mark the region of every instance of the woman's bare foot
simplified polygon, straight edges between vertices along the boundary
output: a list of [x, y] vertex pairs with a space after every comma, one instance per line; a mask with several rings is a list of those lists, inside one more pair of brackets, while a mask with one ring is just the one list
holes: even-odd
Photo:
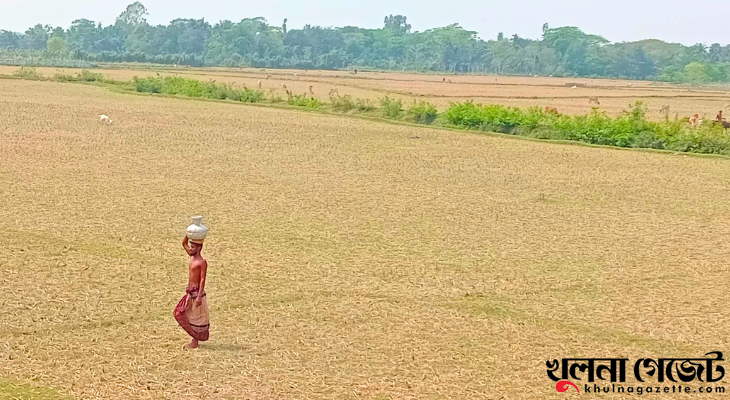
[[190, 349], [198, 348], [199, 346], [198, 340], [194, 339], [192, 339], [191, 342], [186, 345], [185, 348]]

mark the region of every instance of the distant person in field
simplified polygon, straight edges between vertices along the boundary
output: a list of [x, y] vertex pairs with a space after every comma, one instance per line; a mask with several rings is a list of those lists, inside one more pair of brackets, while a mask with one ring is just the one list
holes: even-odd
[[716, 118], [717, 122], [721, 122], [725, 121], [725, 118], [723, 116], [723, 110], [720, 110]]
[[203, 240], [191, 240], [186, 236], [183, 241], [182, 245], [189, 256], [189, 279], [186, 293], [175, 308], [174, 315], [179, 324], [192, 338], [191, 342], [185, 348], [197, 348], [199, 345], [199, 341], [207, 341], [209, 337], [209, 314], [205, 288], [207, 269], [207, 262], [201, 255], [203, 244]]

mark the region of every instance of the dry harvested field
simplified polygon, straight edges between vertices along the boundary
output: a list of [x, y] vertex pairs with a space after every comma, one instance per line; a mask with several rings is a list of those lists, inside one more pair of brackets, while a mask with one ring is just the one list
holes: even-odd
[[[727, 159], [568, 145], [372, 122], [358, 119], [261, 107], [114, 93], [95, 86], [0, 79], [0, 231], [4, 237], [0, 252], [0, 398], [21, 385], [50, 388], [77, 399], [564, 399], [546, 375], [545, 360], [566, 357], [699, 357], [710, 351], [726, 351], [730, 316], [728, 291], [730, 248], [730, 164]], [[212, 232], [204, 250], [210, 264], [207, 289], [212, 311], [211, 340], [195, 351], [181, 350], [187, 339], [171, 315], [186, 286], [186, 257], [179, 243], [191, 214], [203, 213]], [[98, 123], [101, 112], [116, 120], [110, 127]]]
[[[131, 80], [134, 76], [175, 75], [227, 83], [241, 87], [256, 88], [261, 80], [263, 90], [285, 97], [283, 85], [296, 94], [308, 93], [311, 85], [316, 97], [326, 100], [331, 89], [337, 89], [340, 94], [370, 100], [374, 102], [386, 95], [402, 99], [406, 103], [419, 100], [430, 101], [443, 110], [452, 102], [472, 100], [479, 103], [489, 104], [494, 103], [520, 107], [541, 106], [556, 106], [560, 112], [570, 114], [587, 114], [595, 104], [589, 104], [590, 97], [598, 97], [600, 104], [599, 108], [614, 116], [627, 109], [629, 104], [640, 100], [649, 106], [649, 118], [656, 120], [663, 118], [660, 112], [663, 105], [669, 104], [672, 116], [685, 117], [698, 113], [712, 120], [721, 108], [730, 113], [730, 86], [693, 87], [656, 82], [571, 78], [444, 75], [374, 72], [360, 72], [356, 75], [346, 71], [328, 71], [278, 70], [274, 69], [170, 68], [156, 69], [102, 69], [98, 71], [109, 77], [118, 80]], [[39, 68], [39, 72], [47, 77], [58, 73], [75, 73], [79, 71], [71, 69]], [[0, 74], [10, 75], [18, 67], [0, 66]], [[452, 83], [444, 83], [442, 79], [449, 79]]]

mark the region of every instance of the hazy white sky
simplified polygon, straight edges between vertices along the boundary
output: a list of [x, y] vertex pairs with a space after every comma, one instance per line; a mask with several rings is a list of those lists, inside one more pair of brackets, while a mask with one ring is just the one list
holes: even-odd
[[[516, 33], [523, 37], [538, 38], [541, 34], [542, 23], [548, 22], [552, 27], [567, 25], [579, 26], [586, 32], [601, 35], [612, 41], [625, 41], [654, 38], [687, 44], [702, 43], [730, 43], [730, 19], [726, 0], [702, 0], [696, 3], [682, 0], [649, 1], [645, 0], [437, 0], [326, 0], [312, 1], [282, 0], [237, 1], [231, 0], [141, 0], [150, 12], [148, 20], [151, 24], [164, 24], [178, 17], [191, 18], [204, 18], [212, 24], [223, 19], [236, 21], [249, 17], [264, 16], [271, 24], [280, 25], [284, 18], [289, 18], [289, 28], [299, 28], [306, 24], [326, 26], [339, 26], [352, 25], [371, 28], [382, 26], [384, 16], [390, 14], [402, 14], [407, 16], [414, 29], [420, 31], [457, 22], [468, 29], [477, 31], [482, 38], [495, 38], [500, 31], [507, 36]], [[0, 29], [22, 31], [37, 23], [68, 27], [74, 19], [85, 18], [109, 25], [134, 0], [0, 0]]]

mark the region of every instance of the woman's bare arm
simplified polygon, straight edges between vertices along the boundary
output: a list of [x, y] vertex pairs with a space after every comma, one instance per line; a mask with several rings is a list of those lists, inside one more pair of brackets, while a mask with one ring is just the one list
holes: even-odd
[[205, 293], [205, 287], [207, 271], [207, 261], [203, 260], [203, 261], [200, 267], [200, 271], [199, 294], [197, 299], [197, 303], [199, 306], [202, 302], [202, 298]]
[[185, 249], [186, 253], [190, 254], [191, 252], [191, 250], [188, 244], [189, 239], [186, 235], [182, 243], [183, 248]]

